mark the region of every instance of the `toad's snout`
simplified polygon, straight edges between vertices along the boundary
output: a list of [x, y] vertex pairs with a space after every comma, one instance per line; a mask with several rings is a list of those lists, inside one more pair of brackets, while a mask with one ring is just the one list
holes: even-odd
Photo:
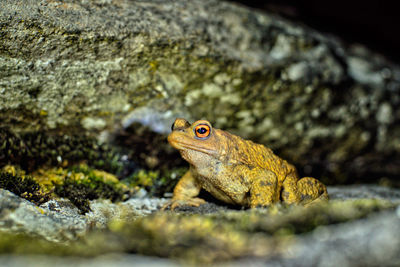
[[181, 130], [180, 131], [184, 130], [189, 127], [190, 127], [190, 123], [186, 120], [182, 118], [177, 118], [172, 125], [171, 128], [172, 131], [177, 131]]

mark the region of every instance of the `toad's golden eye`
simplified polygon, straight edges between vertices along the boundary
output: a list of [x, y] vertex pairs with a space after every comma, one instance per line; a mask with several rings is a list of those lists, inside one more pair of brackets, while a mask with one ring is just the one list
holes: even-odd
[[196, 137], [201, 138], [199, 139], [204, 139], [208, 137], [209, 137], [211, 131], [210, 130], [210, 126], [205, 124], [198, 124], [194, 129], [194, 130]]

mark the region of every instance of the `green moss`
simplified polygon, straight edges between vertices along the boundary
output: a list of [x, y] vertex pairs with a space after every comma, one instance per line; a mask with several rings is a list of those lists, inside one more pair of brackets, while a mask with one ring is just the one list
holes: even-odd
[[174, 188], [177, 183], [188, 170], [188, 168], [186, 167], [177, 167], [179, 168], [174, 168], [163, 171], [160, 176], [155, 182], [155, 185], [154, 194], [159, 196], [163, 196], [164, 193], [168, 192], [172, 192]]
[[296, 240], [296, 235], [313, 231], [319, 226], [336, 224], [364, 218], [375, 212], [389, 209], [393, 209], [397, 206], [389, 201], [362, 199], [361, 200], [335, 201], [322, 203], [307, 207], [297, 206], [283, 206], [277, 205], [267, 209], [259, 209], [235, 211], [220, 211], [216, 213], [202, 215], [196, 214], [169, 212], [161, 212], [133, 221], [113, 221], [109, 226], [110, 230], [124, 245], [124, 249], [136, 253], [176, 258], [195, 263], [209, 263], [230, 260], [241, 257], [254, 256], [268, 257], [286, 249], [289, 243]]
[[123, 182], [131, 186], [137, 186], [144, 187], [147, 189], [149, 189], [153, 187], [154, 183], [158, 178], [159, 180], [159, 172], [157, 171], [147, 171], [143, 169], [141, 169], [130, 176], [123, 180]]
[[89, 200], [101, 198], [108, 199], [114, 202], [124, 200], [131, 196], [135, 190], [118, 181], [116, 176], [103, 171], [91, 168], [84, 164], [68, 168], [39, 169], [30, 176], [27, 176], [24, 171], [9, 165], [4, 167], [0, 174], [0, 187], [8, 190], [37, 204], [40, 204], [47, 201], [51, 197], [55, 197], [54, 193], [58, 196], [68, 198], [74, 204], [84, 213], [90, 210], [89, 204]]
[[123, 171], [127, 163], [122, 160], [120, 154], [115, 150], [106, 145], [98, 144], [94, 137], [77, 134], [70, 135], [66, 134], [47, 132], [32, 132], [15, 134], [4, 128], [0, 128], [0, 159], [5, 159], [0, 162], [0, 167], [8, 164], [19, 165], [23, 169], [29, 171], [35, 170], [42, 166], [60, 166], [65, 167], [73, 165], [80, 162], [85, 161], [91, 166], [95, 168], [105, 170], [111, 173], [118, 174]]
[[90, 180], [91, 184], [84, 183], [80, 183], [71, 179], [66, 179], [62, 185], [57, 185], [55, 188], [55, 193], [60, 196], [68, 198], [83, 214], [91, 210], [89, 204], [89, 200], [100, 198], [108, 198], [114, 201], [121, 200], [124, 198], [122, 192], [116, 191], [112, 186], [98, 181], [94, 181]]
[[168, 192], [172, 192], [176, 184], [179, 180], [185, 173], [188, 169], [185, 167], [178, 168], [174, 168], [170, 170], [156, 171], [146, 170], [142, 169], [134, 173], [121, 181], [122, 182], [133, 188], [145, 188], [151, 196], [162, 196]]
[[230, 212], [223, 214], [211, 214], [210, 217], [227, 224], [232, 224], [234, 228], [250, 233], [255, 233], [260, 232], [270, 235], [282, 234], [282, 233], [294, 235], [309, 232], [322, 225], [330, 225], [355, 220], [366, 217], [375, 212], [390, 209], [396, 208], [396, 204], [386, 200], [368, 199], [359, 199], [357, 200], [336, 200], [312, 205], [308, 207], [277, 205], [268, 209], [254, 210], [247, 212]]
[[45, 193], [41, 188], [39, 184], [31, 177], [26, 175], [22, 172], [15, 170], [15, 168], [10, 166], [3, 168], [0, 172], [0, 188], [8, 190], [19, 196], [24, 198], [38, 205], [39, 205], [49, 200], [49, 194]]
[[323, 225], [331, 225], [360, 219], [379, 211], [394, 209], [396, 205], [387, 201], [380, 200], [360, 199], [361, 200], [332, 201], [307, 207], [277, 205], [267, 209], [258, 209], [234, 211], [221, 210], [216, 213], [208, 214], [202, 214], [167, 212], [158, 212], [148, 216], [139, 218], [119, 218], [111, 221], [107, 229], [90, 231], [81, 239], [64, 244], [52, 243], [37, 237], [31, 237], [20, 234], [7, 234], [0, 232], [0, 253], [8, 253], [89, 256], [93, 256], [116, 252], [135, 253], [147, 255], [165, 257], [182, 260], [186, 265], [192, 263], [196, 264], [213, 263], [248, 257], [261, 257], [265, 259], [287, 250], [296, 239], [298, 234], [308, 233]]
[[31, 254], [48, 254], [63, 255], [67, 247], [64, 245], [51, 242], [45, 240], [38, 237], [34, 237], [24, 234], [19, 233], [19, 234], [0, 232], [0, 254], [24, 254], [22, 255]]
[[[90, 168], [86, 165], [81, 165], [65, 170], [61, 169], [55, 170], [55, 174], [61, 182], [53, 182], [55, 193], [59, 196], [68, 198], [74, 204], [84, 213], [90, 211], [89, 200], [97, 199], [100, 198], [109, 199], [114, 202], [124, 200], [131, 196], [134, 191], [118, 181], [116, 177], [108, 173]], [[54, 175], [51, 170], [46, 174], [50, 176]]]
[[119, 252], [123, 250], [120, 244], [113, 242], [110, 243], [106, 242], [104, 235], [91, 235], [90, 238], [84, 239], [79, 239], [79, 240], [66, 243], [58, 243], [49, 241], [37, 236], [32, 236], [22, 233], [8, 233], [0, 231], [0, 254], [32, 255], [36, 254], [60, 256], [68, 256], [91, 257], [108, 253]]
[[125, 249], [132, 252], [141, 254], [183, 259], [190, 262], [196, 262], [209, 263], [217, 261], [223, 261], [251, 253], [251, 247], [247, 247], [248, 243], [248, 236], [244, 233], [236, 231], [226, 224], [221, 223], [208, 217], [196, 215], [186, 216], [164, 213], [160, 213], [130, 222], [126, 222], [114, 224], [110, 224], [111, 231], [123, 240]]

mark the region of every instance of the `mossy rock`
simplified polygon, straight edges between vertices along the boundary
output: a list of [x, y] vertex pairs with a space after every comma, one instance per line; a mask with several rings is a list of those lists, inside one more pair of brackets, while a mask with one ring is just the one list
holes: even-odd
[[279, 254], [295, 241], [297, 235], [309, 233], [318, 227], [348, 222], [368, 217], [375, 212], [394, 209], [397, 205], [388, 201], [364, 199], [359, 200], [335, 201], [315, 205], [307, 208], [296, 206], [283, 206], [279, 205], [266, 209], [260, 209], [241, 211], [228, 211], [224, 210], [209, 214], [204, 214], [161, 212], [133, 221], [116, 220], [110, 223], [110, 231], [121, 238], [126, 250], [136, 253], [181, 259], [194, 263], [210, 263], [248, 257], [260, 257], [267, 258]]
[[84, 164], [67, 168], [62, 168], [40, 169], [30, 175], [26, 175], [24, 171], [12, 166], [5, 166], [0, 173], [1, 180], [0, 187], [8, 190], [37, 204], [45, 203], [49, 198], [60, 197], [66, 197], [84, 213], [90, 211], [89, 201], [100, 198], [109, 199], [113, 202], [127, 200], [136, 190], [119, 181], [115, 175], [99, 170], [93, 169]]
[[[25, 165], [24, 169], [34, 169], [43, 162], [55, 165], [86, 158], [91, 166], [117, 174], [121, 169], [120, 158], [102, 150], [100, 139], [115, 148], [113, 137], [136, 123], [145, 125], [160, 135], [146, 152], [134, 150], [132, 158], [142, 159], [147, 164], [139, 167], [155, 170], [164, 159], [158, 152], [166, 150], [165, 135], [176, 117], [184, 117], [190, 121], [203, 118], [210, 120], [215, 126], [269, 146], [282, 156], [297, 165], [303, 176], [316, 176], [327, 183], [336, 183], [376, 181], [385, 176], [396, 183], [399, 172], [399, 116], [398, 112], [400, 80], [399, 67], [361, 46], [343, 44], [334, 37], [322, 34], [269, 13], [264, 13], [222, 1], [160, 1], [85, 2], [73, 1], [63, 4], [19, 1], [2, 1], [0, 11], [0, 72], [2, 91], [0, 98], [0, 118], [2, 126], [10, 133], [1, 134], [0, 155], [1, 162]], [[141, 136], [147, 134], [136, 130], [130, 134]], [[78, 140], [77, 145], [82, 149], [75, 149], [74, 140]], [[135, 146], [143, 145], [139, 137]], [[70, 140], [59, 142], [63, 136]]]
[[155, 171], [142, 169], [125, 178], [120, 181], [131, 187], [136, 188], [142, 188], [146, 189], [150, 196], [162, 196], [166, 193], [172, 192], [176, 184], [179, 180], [188, 170], [185, 166], [180, 168], [174, 168], [170, 170], [160, 171]]
[[[55, 193], [59, 196], [68, 198], [74, 204], [84, 213], [90, 211], [89, 199], [90, 200], [101, 198], [108, 199], [114, 202], [117, 201], [121, 201], [126, 199], [134, 192], [132, 190], [121, 183], [119, 181], [115, 176], [101, 171], [90, 169], [86, 166], [80, 166], [75, 169], [65, 171], [62, 173], [64, 180], [60, 183], [55, 185]], [[49, 172], [48, 175], [52, 175]]]
[[100, 144], [94, 137], [89, 134], [68, 134], [51, 131], [28, 132], [14, 133], [8, 129], [0, 126], [0, 160], [0, 167], [9, 164], [19, 165], [24, 171], [33, 171], [41, 167], [52, 166], [68, 167], [79, 163], [85, 161], [92, 167], [116, 174], [121, 174], [128, 169], [133, 167], [128, 165], [133, 163], [122, 160], [122, 152], [105, 144]]
[[50, 196], [47, 191], [46, 193], [39, 184], [34, 178], [30, 176], [26, 176], [24, 172], [19, 171], [12, 166], [5, 166], [0, 172], [0, 188], [8, 190], [19, 196], [24, 198], [38, 205], [39, 205], [49, 200]]
[[[302, 244], [307, 244], [311, 238], [315, 238], [314, 245], [323, 244], [326, 240], [328, 232], [336, 233], [340, 229], [345, 232], [350, 230], [353, 224], [364, 225], [369, 227], [360, 227], [357, 231], [370, 231], [370, 227], [375, 228], [381, 222], [390, 229], [390, 224], [398, 222], [398, 202], [375, 199], [359, 199], [357, 200], [334, 200], [305, 207], [297, 206], [276, 205], [270, 208], [245, 210], [215, 209], [210, 213], [197, 214], [195, 209], [184, 212], [157, 212], [143, 217], [131, 216], [111, 218], [106, 228], [89, 227], [85, 234], [79, 238], [60, 243], [50, 242], [37, 237], [33, 237], [21, 234], [4, 233], [0, 231], [0, 253], [31, 254], [37, 254], [85, 257], [103, 255], [107, 253], [131, 253], [168, 258], [178, 260], [185, 264], [204, 264], [230, 262], [235, 260], [258, 259], [265, 261], [290, 256], [288, 252]], [[339, 237], [358, 246], [353, 235]], [[374, 242], [367, 248], [376, 247]], [[361, 236], [368, 232], [357, 232]], [[333, 241], [335, 236], [329, 236]], [[322, 250], [322, 256], [327, 252]]]

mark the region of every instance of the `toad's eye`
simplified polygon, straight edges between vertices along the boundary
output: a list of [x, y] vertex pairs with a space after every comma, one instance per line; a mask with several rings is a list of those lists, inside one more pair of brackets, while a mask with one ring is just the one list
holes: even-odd
[[198, 124], [194, 129], [194, 130], [196, 137], [203, 139], [209, 137], [210, 133], [210, 126], [203, 124]]

